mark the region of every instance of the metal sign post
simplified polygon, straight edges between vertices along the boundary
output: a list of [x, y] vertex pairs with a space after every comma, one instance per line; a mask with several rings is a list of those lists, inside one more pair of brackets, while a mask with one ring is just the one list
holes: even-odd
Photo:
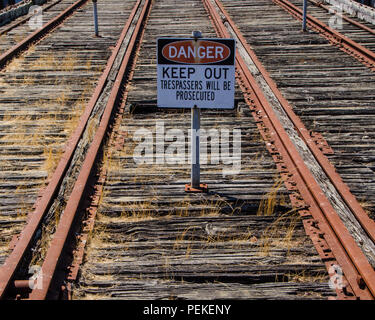
[[185, 192], [208, 192], [208, 188], [207, 184], [201, 184], [200, 181], [200, 109], [195, 105], [191, 110], [191, 183], [185, 185]]
[[[207, 192], [208, 188], [206, 184], [201, 184], [200, 181], [200, 109], [195, 104], [191, 111], [191, 185], [185, 184], [185, 192]], [[201, 31], [193, 31], [192, 35], [195, 41], [202, 37]]]
[[97, 0], [92, 0], [93, 4], [93, 10], [94, 22], [95, 32], [95, 36], [97, 37], [99, 36], [98, 23], [97, 6]]
[[307, 0], [303, 0], [303, 14], [302, 29], [305, 33], [307, 29], [306, 28], [307, 11]]

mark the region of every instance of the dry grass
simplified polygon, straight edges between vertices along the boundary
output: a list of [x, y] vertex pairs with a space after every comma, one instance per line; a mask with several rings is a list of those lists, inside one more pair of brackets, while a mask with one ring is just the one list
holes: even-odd
[[229, 240], [233, 243], [233, 247], [235, 247], [234, 245], [241, 247], [242, 246], [240, 245], [252, 243], [250, 244], [256, 244], [258, 241], [257, 237], [254, 235], [254, 231], [253, 231], [248, 227], [246, 232], [245, 232], [240, 235], [234, 236]]
[[29, 76], [27, 76], [25, 75], [22, 81], [23, 84], [27, 86], [29, 86], [35, 84], [36, 80], [37, 81], [35, 77]]
[[176, 239], [174, 243], [173, 250], [176, 250], [181, 247], [185, 245], [183, 244], [187, 241], [192, 241], [192, 237], [194, 236], [190, 236], [190, 238], [186, 239], [185, 238], [187, 234], [190, 230], [193, 231], [196, 229], [201, 229], [197, 226], [190, 226], [186, 228], [181, 234], [176, 237]]
[[375, 220], [375, 212], [371, 211], [373, 210], [373, 204], [367, 200], [366, 200], [365, 197], [358, 199], [358, 201], [360, 205], [365, 212], [369, 218]]
[[25, 59], [24, 55], [15, 58], [9, 62], [6, 66], [4, 70], [6, 72], [12, 72], [21, 68], [22, 64], [23, 64]]
[[65, 71], [69, 71], [73, 70], [78, 63], [78, 62], [76, 58], [72, 52], [69, 52], [65, 57], [65, 59], [59, 64], [60, 70]]
[[264, 230], [262, 237], [260, 240], [260, 245], [258, 253], [262, 256], [270, 256], [270, 251], [273, 247], [280, 248], [287, 248], [289, 253], [290, 248], [293, 247], [293, 237], [295, 229], [297, 224], [300, 220], [300, 217], [298, 213], [297, 214], [293, 208], [279, 217], [269, 226]]
[[52, 227], [50, 226], [42, 226], [41, 230], [42, 228], [41, 236], [38, 242], [38, 249], [37, 251], [33, 251], [33, 253], [32, 257], [30, 261], [30, 266], [41, 266], [44, 260], [40, 257], [44, 257], [48, 250], [50, 237], [48, 236], [51, 232]]
[[[79, 65], [79, 63], [73, 52], [68, 52], [64, 59], [62, 61], [56, 59], [53, 53], [45, 53], [33, 62], [33, 64], [29, 66], [31, 69], [36, 70], [43, 70], [66, 71], [72, 71], [75, 67]], [[91, 62], [89, 65], [91, 66]]]
[[45, 160], [41, 169], [47, 172], [49, 176], [53, 173], [57, 166], [63, 152], [62, 149], [55, 151], [55, 148], [51, 147], [45, 147], [43, 157]]
[[123, 219], [127, 222], [134, 222], [138, 221], [151, 220], [155, 218], [155, 209], [157, 209], [157, 205], [153, 204], [151, 200], [147, 200], [143, 201], [139, 201], [141, 202], [136, 201], [127, 203], [124, 205], [126, 208], [125, 210], [121, 212], [121, 217], [119, 217]]
[[276, 206], [284, 204], [285, 200], [283, 196], [278, 196], [278, 194], [280, 190], [283, 185], [283, 181], [281, 177], [280, 177], [276, 179], [275, 178], [275, 182], [271, 189], [262, 199], [260, 204], [258, 208], [257, 215], [260, 216], [270, 216], [274, 215]]
[[312, 275], [304, 270], [300, 272], [291, 272], [284, 275], [281, 279], [277, 279], [276, 281], [281, 282], [288, 282], [307, 283], [326, 283], [329, 281], [329, 277], [326, 272], [321, 272], [314, 275]]

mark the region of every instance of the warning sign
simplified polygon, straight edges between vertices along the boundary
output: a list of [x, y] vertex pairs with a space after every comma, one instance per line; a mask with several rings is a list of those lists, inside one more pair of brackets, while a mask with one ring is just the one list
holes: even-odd
[[158, 107], [167, 108], [192, 108], [196, 106], [199, 108], [213, 108], [232, 109], [234, 105], [235, 73], [235, 39], [202, 39], [204, 38], [193, 39], [159, 38], [157, 41], [157, 75]]

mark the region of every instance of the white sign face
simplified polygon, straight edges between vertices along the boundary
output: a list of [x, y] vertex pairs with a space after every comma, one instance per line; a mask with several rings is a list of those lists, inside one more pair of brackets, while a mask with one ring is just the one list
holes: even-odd
[[196, 106], [199, 108], [213, 108], [230, 109], [234, 108], [235, 74], [235, 41], [231, 39], [183, 39], [161, 38], [157, 42], [158, 52], [157, 77], [158, 103], [158, 107], [165, 108], [192, 108]]

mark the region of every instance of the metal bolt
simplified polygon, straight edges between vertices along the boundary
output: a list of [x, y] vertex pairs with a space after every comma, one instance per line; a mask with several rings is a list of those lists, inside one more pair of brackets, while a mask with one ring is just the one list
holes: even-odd
[[196, 39], [201, 38], [202, 38], [202, 34], [201, 31], [197, 30], [192, 32], [192, 37]]
[[357, 284], [358, 284], [360, 289], [364, 290], [366, 288], [366, 284], [363, 278], [361, 277], [363, 276], [358, 275], [357, 278]]

